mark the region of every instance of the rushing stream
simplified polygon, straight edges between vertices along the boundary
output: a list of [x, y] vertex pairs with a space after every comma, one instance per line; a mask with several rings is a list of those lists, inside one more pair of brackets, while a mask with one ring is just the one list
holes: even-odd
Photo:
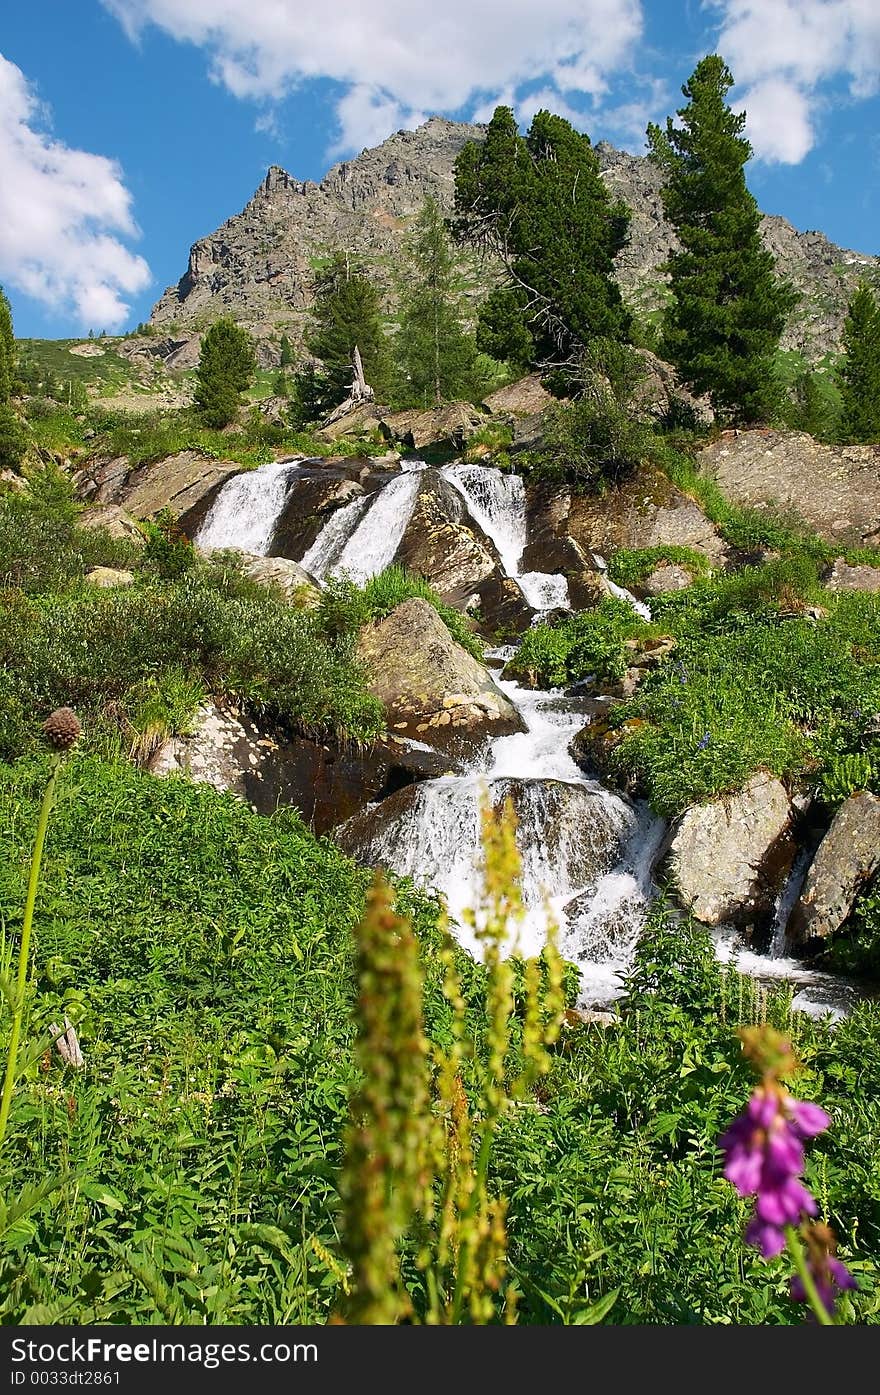
[[[485, 657], [501, 689], [520, 712], [526, 731], [494, 739], [466, 771], [416, 783], [402, 806], [378, 805], [357, 852], [443, 892], [463, 943], [477, 948], [462, 912], [474, 905], [478, 888], [479, 810], [486, 795], [496, 806], [509, 796], [517, 811], [525, 917], [517, 929], [517, 945], [524, 954], [538, 952], [546, 936], [549, 917], [559, 927], [561, 951], [582, 969], [582, 1003], [597, 1006], [620, 997], [653, 890], [651, 872], [666, 826], [647, 809], [591, 780], [569, 755], [570, 740], [589, 718], [586, 699], [524, 689], [503, 678], [503, 667], [513, 650], [493, 650]], [[362, 583], [393, 562], [415, 508], [424, 462], [411, 460], [377, 489], [333, 511], [310, 547], [296, 560], [318, 580], [345, 573]], [[453, 463], [439, 472], [461, 497], [471, 518], [493, 542], [505, 574], [517, 582], [527, 603], [538, 612], [570, 605], [566, 577], [519, 570], [527, 538], [526, 496], [522, 479], [490, 467]], [[195, 539], [201, 548], [228, 547], [265, 555], [303, 463], [287, 460], [238, 475], [223, 486]], [[785, 926], [807, 866], [798, 863], [778, 902], [771, 953], [759, 956], [726, 930], [716, 934], [718, 957], [761, 979], [785, 978], [797, 987], [796, 1005], [808, 1011], [841, 1013], [849, 995], [845, 985], [784, 956]], [[613, 590], [648, 618], [648, 608], [619, 587]]]

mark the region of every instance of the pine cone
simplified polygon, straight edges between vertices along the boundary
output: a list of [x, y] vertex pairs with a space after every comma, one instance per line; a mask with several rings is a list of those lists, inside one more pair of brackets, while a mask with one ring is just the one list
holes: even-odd
[[68, 707], [61, 707], [53, 712], [42, 726], [42, 730], [47, 740], [54, 749], [60, 752], [67, 751], [74, 745], [81, 733], [81, 725], [75, 713]]

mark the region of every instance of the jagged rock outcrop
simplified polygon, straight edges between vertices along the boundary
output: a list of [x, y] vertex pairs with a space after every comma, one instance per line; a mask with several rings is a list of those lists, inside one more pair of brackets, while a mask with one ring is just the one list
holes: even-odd
[[387, 617], [366, 627], [360, 634], [356, 656], [366, 671], [369, 691], [384, 704], [389, 732], [416, 740], [455, 756], [474, 755], [490, 738], [526, 729], [520, 715], [494, 682], [487, 669], [456, 643], [433, 606], [415, 597], [396, 607]]
[[[186, 271], [177, 285], [169, 288], [154, 308], [151, 323], [165, 333], [123, 342], [119, 351], [133, 357], [154, 356], [172, 367], [192, 366], [199, 352], [192, 335], [223, 314], [249, 326], [263, 365], [278, 364], [281, 332], [300, 345], [314, 293], [314, 260], [340, 245], [371, 262], [390, 309], [396, 299], [392, 272], [406, 229], [428, 193], [447, 211], [451, 210], [455, 160], [465, 141], [484, 138], [485, 128], [433, 117], [415, 131], [399, 131], [377, 147], [334, 167], [320, 183], [299, 180], [274, 165], [244, 210], [192, 246]], [[845, 308], [860, 276], [877, 270], [878, 259], [837, 248], [818, 232], [799, 233], [784, 218], [765, 216], [761, 231], [780, 268], [802, 294], [783, 337], [783, 347], [802, 349], [812, 361], [838, 346]], [[664, 278], [661, 266], [676, 240], [664, 218], [660, 196], [663, 173], [646, 158], [624, 153], [602, 141], [595, 148], [607, 184], [633, 210], [630, 238], [617, 260], [617, 275], [627, 300], [639, 310], [655, 309], [662, 301]], [[471, 293], [476, 300], [479, 276], [470, 266]]]
[[682, 904], [702, 922], [714, 926], [721, 924], [753, 926], [770, 915], [792, 860], [793, 846], [789, 832], [793, 805], [783, 785], [777, 778], [760, 771], [737, 793], [688, 808], [673, 827], [668, 849], [667, 867]]
[[848, 919], [858, 894], [880, 867], [880, 798], [864, 790], [850, 796], [838, 810], [818, 849], [807, 874], [802, 893], [789, 921], [788, 932], [796, 946], [806, 947], [833, 934]]
[[153, 463], [135, 466], [125, 457], [92, 460], [73, 477], [78, 497], [88, 503], [121, 505], [130, 516], [151, 519], [165, 508], [172, 509], [185, 533], [192, 536], [205, 517], [217, 494], [227, 480], [241, 471], [241, 465], [228, 461], [218, 461], [197, 451], [187, 450]]
[[469, 515], [461, 495], [437, 472], [429, 469], [422, 473], [413, 510], [394, 559], [413, 574], [427, 580], [445, 602], [462, 610], [478, 611], [481, 630], [492, 634], [503, 627], [508, 633], [517, 633], [528, 627], [533, 615], [516, 583], [505, 577], [495, 546]]
[[561, 573], [567, 577], [570, 603], [574, 609], [590, 608], [611, 593], [606, 580], [595, 564], [591, 553], [571, 534], [570, 525], [573, 501], [572, 491], [564, 485], [541, 482], [527, 486], [526, 494], [527, 543], [520, 560], [521, 571], [529, 572]]
[[723, 493], [734, 503], [756, 507], [772, 505], [791, 511], [828, 541], [876, 545], [880, 540], [880, 445], [831, 446], [823, 444], [804, 433], [758, 429], [727, 433], [698, 453], [699, 468], [716, 481]]
[[568, 533], [586, 550], [607, 557], [618, 548], [646, 548], [667, 544], [689, 547], [704, 554], [715, 565], [720, 565], [726, 558], [726, 548], [715, 527], [694, 501], [677, 489], [658, 468], [645, 464], [632, 476], [603, 496], [581, 494], [572, 498], [567, 524]]
[[444, 444], [456, 449], [461, 449], [472, 434], [477, 430], [484, 420], [483, 414], [467, 402], [453, 401], [424, 410], [413, 410], [383, 415], [381, 423], [383, 432], [390, 440], [399, 441], [412, 450], [418, 451], [434, 445]]

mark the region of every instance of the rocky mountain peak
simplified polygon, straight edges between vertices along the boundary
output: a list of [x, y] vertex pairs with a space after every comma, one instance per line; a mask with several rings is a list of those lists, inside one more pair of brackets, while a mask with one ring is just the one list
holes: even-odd
[[[276, 364], [281, 334], [301, 343], [314, 293], [314, 270], [320, 259], [339, 246], [370, 264], [391, 310], [395, 299], [394, 271], [405, 230], [428, 194], [449, 210], [454, 195], [454, 161], [467, 140], [483, 140], [486, 127], [433, 116], [415, 130], [398, 130], [384, 142], [332, 167], [320, 182], [302, 181], [274, 164], [245, 209], [192, 247], [187, 270], [177, 285], [168, 289], [153, 310], [152, 323], [188, 342], [180, 354], [180, 365], [193, 358], [195, 335], [220, 315], [229, 315], [249, 327], [264, 365]], [[783, 347], [801, 350], [812, 362], [838, 347], [847, 303], [861, 275], [880, 278], [879, 259], [836, 247], [820, 231], [798, 232], [785, 218], [767, 214], [761, 230], [782, 274], [792, 281], [802, 296], [783, 337]], [[662, 172], [648, 158], [620, 151], [603, 139], [594, 146], [607, 185], [633, 210], [629, 243], [618, 256], [617, 275], [626, 299], [638, 313], [646, 314], [664, 303], [665, 257], [678, 244], [661, 208]], [[129, 341], [131, 354], [155, 352], [155, 341]]]

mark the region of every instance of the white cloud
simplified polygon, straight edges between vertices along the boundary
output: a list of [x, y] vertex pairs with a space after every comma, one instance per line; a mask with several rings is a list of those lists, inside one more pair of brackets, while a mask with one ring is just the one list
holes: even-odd
[[340, 151], [381, 140], [398, 126], [417, 124], [421, 111], [448, 112], [482, 104], [489, 93], [511, 91], [538, 81], [561, 93], [601, 94], [608, 74], [628, 66], [642, 30], [642, 0], [508, 0], [369, 0], [176, 0], [102, 0], [133, 39], [149, 23], [207, 50], [213, 77], [239, 98], [279, 99], [304, 80], [323, 77], [345, 84], [347, 90], [339, 103]]
[[821, 103], [824, 85], [833, 80], [846, 80], [853, 98], [865, 98], [880, 91], [880, 6], [876, 0], [707, 0], [709, 7], [722, 12], [718, 46], [743, 93], [739, 105], [748, 112], [748, 132], [758, 156], [769, 161], [799, 163], [815, 143], [815, 125], [809, 109]]
[[735, 105], [738, 110], [747, 110], [747, 134], [755, 150], [766, 163], [799, 164], [813, 147], [815, 135], [810, 108], [816, 103], [791, 82], [781, 78], [767, 78], [759, 81], [749, 89], [747, 96]]
[[130, 252], [114, 233], [128, 238], [138, 234], [131, 213], [131, 199], [117, 164], [108, 158], [67, 147], [46, 134], [41, 106], [20, 69], [0, 55], [0, 279], [57, 311], [74, 312], [84, 327], [114, 328], [124, 321], [129, 307], [122, 297], [142, 291], [152, 279], [146, 261]]

